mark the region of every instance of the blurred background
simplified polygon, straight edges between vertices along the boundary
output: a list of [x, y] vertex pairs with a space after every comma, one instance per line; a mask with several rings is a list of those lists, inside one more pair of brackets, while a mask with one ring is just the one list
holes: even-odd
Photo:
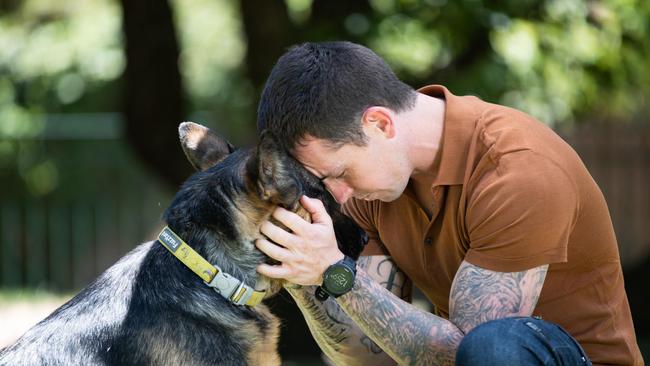
[[[192, 172], [176, 140], [179, 121], [191, 120], [208, 125], [240, 146], [254, 144], [256, 104], [265, 79], [276, 59], [291, 45], [303, 41], [348, 40], [367, 45], [387, 60], [401, 79], [415, 87], [433, 83], [446, 85], [455, 95], [469, 94], [526, 111], [553, 127], [578, 151], [607, 198], [618, 239], [635, 326], [646, 359], [650, 359], [650, 301], [647, 280], [650, 276], [650, 97], [650, 2], [646, 0], [512, 0], [500, 1], [474, 0], [137, 0], [0, 0], [0, 325], [0, 345], [10, 342], [139, 243], [153, 238], [161, 224], [160, 217], [180, 183]], [[271, 304], [284, 321], [280, 351], [287, 364], [318, 364], [318, 351], [288, 295], [282, 293]]]

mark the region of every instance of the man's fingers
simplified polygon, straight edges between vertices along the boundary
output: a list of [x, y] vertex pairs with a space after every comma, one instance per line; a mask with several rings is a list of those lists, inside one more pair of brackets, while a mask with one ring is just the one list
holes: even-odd
[[290, 269], [281, 265], [260, 264], [257, 268], [257, 272], [261, 274], [271, 278], [281, 279], [287, 278], [291, 273]]
[[290, 258], [291, 252], [288, 250], [270, 242], [270, 241], [263, 239], [258, 239], [255, 243], [256, 247], [261, 251], [270, 257], [278, 261], [283, 262]]
[[307, 228], [309, 223], [295, 213], [287, 210], [281, 207], [275, 209], [272, 215], [274, 218], [283, 224], [292, 231], [298, 233], [304, 233]]
[[267, 237], [272, 241], [281, 245], [285, 247], [289, 248], [293, 247], [294, 235], [290, 233], [268, 221], [267, 221], [262, 224], [260, 228], [260, 232]]
[[317, 220], [313, 222], [306, 221], [298, 215], [283, 208], [279, 207], [273, 211], [273, 217], [287, 228], [277, 223], [264, 222], [260, 228], [260, 232], [267, 238], [257, 240], [255, 244], [259, 249], [270, 257], [281, 262], [281, 265], [260, 264], [257, 268], [259, 273], [272, 278], [281, 278], [300, 285], [312, 285], [320, 283], [324, 269], [324, 265], [339, 257], [343, 256], [337, 248], [331, 219], [325, 210], [323, 203], [316, 199], [301, 196], [301, 201], [305, 207]]
[[331, 221], [331, 219], [325, 208], [321, 200], [311, 198], [303, 195], [300, 200], [303, 207], [310, 213], [313, 223], [326, 223]]
[[[317, 199], [313, 199], [303, 195], [300, 200], [303, 207], [310, 213], [312, 221], [311, 223], [305, 220], [295, 213], [279, 207], [273, 212], [273, 217], [295, 233], [302, 234], [308, 231], [311, 224], [324, 223], [326, 224], [331, 223], [331, 218], [327, 212], [322, 202]], [[274, 240], [281, 244], [283, 239], [278, 240]]]

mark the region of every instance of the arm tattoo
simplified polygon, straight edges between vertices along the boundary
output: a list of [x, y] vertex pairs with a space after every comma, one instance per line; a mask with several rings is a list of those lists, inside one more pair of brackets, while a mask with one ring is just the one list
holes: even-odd
[[[412, 287], [410, 282], [407, 277], [399, 268], [389, 256], [369, 256], [358, 259], [358, 267], [364, 269], [372, 278], [389, 291], [406, 301], [411, 301], [411, 293]], [[376, 354], [383, 353], [382, 349], [369, 337], [364, 333], [361, 339], [361, 343], [366, 346], [369, 352]]]
[[287, 288], [287, 291], [292, 295], [302, 312], [313, 336], [324, 352], [331, 358], [335, 359], [330, 353], [337, 353], [341, 351], [341, 346], [347, 341], [348, 335], [352, 322], [340, 309], [335, 302], [327, 301], [321, 302], [314, 297], [315, 286], [304, 286], [301, 288]]
[[487, 321], [510, 316], [527, 316], [531, 315], [535, 307], [545, 279], [548, 264], [525, 271], [506, 273], [491, 271], [463, 262], [459, 268], [452, 285], [450, 296], [450, 320], [460, 328], [465, 334], [476, 326]]
[[[302, 312], [312, 334], [322, 350], [337, 364], [344, 364], [349, 365], [356, 361], [360, 364], [377, 364], [394, 363], [373, 340], [364, 334], [333, 299], [322, 302], [314, 298], [315, 286], [305, 286], [293, 288], [285, 288], [295, 300]], [[373, 277], [382, 282], [389, 290], [406, 297], [410, 297], [410, 283], [403, 272], [399, 270], [389, 257], [381, 256], [363, 256], [358, 261], [358, 266], [373, 273]]]
[[383, 350], [373, 341], [368, 336], [364, 335], [361, 339], [361, 343], [368, 349], [368, 351], [374, 354], [378, 354], [383, 352]]
[[342, 308], [369, 337], [394, 359], [401, 364], [416, 365], [429, 365], [434, 364], [449, 365], [453, 364], [456, 350], [462, 337], [460, 330], [450, 322], [434, 315], [423, 311], [412, 305], [403, 301], [372, 280], [364, 270], [359, 268], [353, 290], [337, 299]]
[[405, 300], [410, 301], [412, 293], [411, 292], [412, 288], [406, 280], [404, 275], [390, 258], [387, 258], [380, 261], [377, 266], [376, 270], [379, 275], [382, 276], [384, 272], [388, 272], [387, 280], [379, 283], [385, 287], [385, 288]]

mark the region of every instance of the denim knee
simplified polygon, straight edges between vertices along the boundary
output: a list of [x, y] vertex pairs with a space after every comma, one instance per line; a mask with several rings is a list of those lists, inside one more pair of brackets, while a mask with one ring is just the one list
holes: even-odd
[[481, 324], [472, 330], [464, 337], [459, 346], [456, 356], [456, 365], [504, 365], [513, 364], [513, 358], [519, 350], [522, 344], [513, 337], [507, 336], [514, 324], [512, 320], [509, 318], [491, 321]]
[[536, 318], [528, 317], [513, 317], [490, 321], [479, 325], [467, 334], [462, 340], [456, 355], [456, 365], [582, 365], [589, 366], [591, 363], [578, 342], [558, 325]]

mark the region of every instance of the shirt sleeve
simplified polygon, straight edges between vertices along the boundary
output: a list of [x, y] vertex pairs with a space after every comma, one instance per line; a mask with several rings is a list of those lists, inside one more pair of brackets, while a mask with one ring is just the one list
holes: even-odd
[[476, 179], [468, 196], [466, 222], [471, 245], [464, 260], [479, 267], [495, 271], [508, 272], [522, 271], [542, 265], [567, 261], [567, 249], [569, 238], [577, 217], [577, 189], [567, 173], [553, 161], [534, 152], [526, 150], [503, 155], [493, 169], [488, 169]]
[[365, 231], [368, 236], [369, 240], [361, 254], [361, 256], [379, 255], [389, 255], [387, 250], [379, 238], [378, 230], [376, 226], [376, 206], [373, 210], [373, 203], [354, 199], [350, 199], [341, 207], [344, 214], [350, 217]]

